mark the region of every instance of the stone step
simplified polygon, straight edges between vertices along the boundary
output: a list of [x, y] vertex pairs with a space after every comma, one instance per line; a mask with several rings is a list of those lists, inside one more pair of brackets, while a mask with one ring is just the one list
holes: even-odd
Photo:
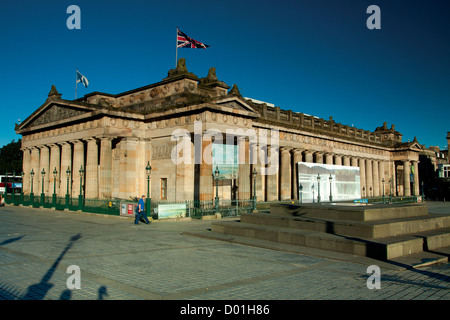
[[387, 260], [416, 253], [422, 252], [424, 248], [429, 245], [433, 246], [438, 243], [437, 239], [440, 238], [441, 243], [448, 243], [450, 231], [446, 230], [412, 234], [394, 237], [387, 237], [379, 239], [372, 239], [343, 236], [320, 232], [282, 227], [258, 225], [240, 222], [231, 221], [227, 222], [216, 222], [211, 225], [211, 231], [220, 233], [263, 240], [327, 250], [368, 257], [383, 260]]
[[299, 229], [349, 236], [368, 238], [380, 238], [425, 231], [429, 230], [450, 228], [450, 216], [432, 215], [420, 216], [363, 222], [364, 221], [341, 220], [317, 218], [301, 216], [293, 216], [273, 214], [255, 213], [249, 213], [247, 214], [241, 214], [241, 222], [262, 225]]
[[290, 216], [299, 216], [341, 220], [362, 221], [369, 221], [382, 220], [396, 218], [403, 218], [420, 216], [424, 216], [428, 215], [428, 208], [426, 204], [413, 203], [409, 204], [370, 204], [348, 203], [318, 203], [314, 204], [275, 204], [271, 205], [270, 210], [271, 214]]

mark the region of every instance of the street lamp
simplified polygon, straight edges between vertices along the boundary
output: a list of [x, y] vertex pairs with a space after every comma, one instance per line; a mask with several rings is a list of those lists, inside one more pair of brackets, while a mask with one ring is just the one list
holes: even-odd
[[332, 192], [332, 178], [333, 180], [331, 173], [329, 177], [330, 187], [330, 194], [329, 199], [331, 203], [333, 201]]
[[31, 204], [33, 204], [34, 198], [33, 187], [33, 183], [34, 173], [35, 175], [33, 168], [32, 169], [30, 173], [31, 181], [31, 185], [30, 200]]
[[54, 191], [52, 197], [52, 207], [55, 208], [56, 206], [56, 180], [58, 172], [55, 166], [54, 172], [53, 170], [54, 184]]
[[69, 166], [67, 170], [66, 169], [67, 181], [67, 192], [65, 198], [66, 196], [66, 208], [68, 211], [69, 207], [69, 182], [71, 171]]
[[44, 196], [45, 198], [44, 189], [44, 180], [46, 172], [45, 173], [45, 168], [43, 168], [43, 170], [41, 172], [42, 177], [42, 181], [41, 198], [41, 204], [42, 208], [44, 204]]
[[318, 183], [318, 202], [319, 204], [321, 199], [320, 194], [320, 177], [319, 173], [317, 177]]
[[371, 198], [373, 195], [372, 190], [372, 186], [370, 186], [369, 189], [370, 189], [370, 193], [369, 194]]
[[302, 203], [302, 194], [303, 186], [304, 185], [300, 184], [299, 189], [299, 195], [300, 203]]
[[216, 185], [216, 189], [215, 206], [215, 210], [217, 214], [219, 211], [219, 204], [218, 189], [218, 185], [219, 171], [218, 166], [216, 166], [215, 174], [214, 175]]
[[254, 169], [252, 173], [253, 179], [253, 211], [256, 211], [256, 180], [257, 171], [255, 166]]
[[392, 180], [390, 177], [389, 181], [390, 193], [390, 201], [392, 204]]
[[24, 205], [23, 204], [24, 194], [24, 176], [25, 174], [22, 170], [21, 175], [22, 185], [21, 189], [20, 200], [20, 204]]
[[314, 191], [315, 187], [314, 189], [314, 183], [311, 188], [312, 192], [312, 198], [314, 204], [315, 202]]
[[80, 186], [79, 201], [79, 205], [78, 210], [82, 211], [83, 203], [82, 186], [83, 174], [84, 172], [82, 164], [81, 167], [79, 171], [80, 177]]
[[362, 189], [363, 193], [363, 197], [364, 199], [366, 195], [365, 194], [365, 189], [364, 185]]
[[385, 180], [383, 177], [382, 181], [383, 189], [383, 205], [385, 202]]
[[15, 169], [13, 172], [11, 187], [12, 185], [12, 196], [11, 198], [12, 200], [13, 205], [15, 201], [15, 182], [14, 184], [15, 178]]
[[152, 169], [150, 164], [148, 160], [148, 163], [145, 169], [146, 169], [147, 177], [147, 193], [146, 206], [146, 210], [147, 216], [150, 216], [151, 211], [151, 207], [150, 190], [150, 183], [151, 169]]

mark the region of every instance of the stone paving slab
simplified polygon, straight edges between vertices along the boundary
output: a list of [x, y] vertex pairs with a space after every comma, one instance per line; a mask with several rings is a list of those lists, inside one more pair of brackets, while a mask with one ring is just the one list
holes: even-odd
[[[390, 266], [371, 259], [359, 259], [337, 254], [332, 255], [318, 254], [314, 251], [290, 252], [190, 236], [189, 233], [208, 232], [212, 221], [156, 221], [150, 225], [134, 225], [132, 219], [87, 214], [7, 206], [0, 209], [0, 299], [11, 300], [100, 300], [224, 300], [383, 300], [450, 300], [450, 268], [448, 262], [418, 269], [408, 269]], [[77, 265], [81, 271], [81, 289], [67, 289], [67, 281], [71, 274], [67, 273], [67, 267]], [[372, 264], [379, 265], [381, 289], [368, 289], [367, 283], [372, 275], [366, 270]], [[439, 213], [449, 207], [439, 206]]]

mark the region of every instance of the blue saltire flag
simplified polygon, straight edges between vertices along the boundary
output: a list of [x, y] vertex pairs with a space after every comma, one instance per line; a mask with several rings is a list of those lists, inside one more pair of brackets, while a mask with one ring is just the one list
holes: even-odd
[[79, 72], [77, 68], [76, 72], [77, 70], [76, 82], [79, 83], [79, 82], [83, 84], [85, 87], [86, 88], [88, 87], [89, 83], [88, 79]]

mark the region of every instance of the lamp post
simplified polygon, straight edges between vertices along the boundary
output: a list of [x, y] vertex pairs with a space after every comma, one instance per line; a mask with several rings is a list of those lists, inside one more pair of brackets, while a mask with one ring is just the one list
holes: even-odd
[[24, 186], [23, 181], [24, 183], [24, 176], [25, 174], [22, 170], [21, 175], [22, 185], [21, 189], [20, 198], [20, 204], [23, 205], [24, 195]]
[[11, 186], [12, 184], [12, 194], [11, 198], [13, 205], [15, 201], [15, 187], [14, 189], [15, 185], [14, 183], [15, 177], [15, 169], [13, 172], [12, 181]]
[[216, 214], [217, 213], [219, 212], [219, 204], [218, 189], [218, 185], [219, 171], [218, 166], [216, 166], [215, 174], [214, 175], [216, 187], [215, 207]]
[[383, 189], [383, 205], [385, 202], [385, 180], [383, 177], [382, 181]]
[[390, 201], [392, 204], [392, 180], [390, 177], [389, 181], [390, 193]]
[[363, 198], [365, 198], [365, 189], [364, 185], [362, 189], [363, 193]]
[[333, 201], [332, 192], [332, 178], [333, 180], [331, 173], [329, 177], [330, 187], [330, 194], [329, 199], [331, 203]]
[[320, 177], [319, 173], [317, 177], [318, 183], [318, 202], [319, 204], [321, 199], [320, 194]]
[[303, 186], [304, 185], [300, 184], [299, 189], [299, 195], [300, 203], [302, 203], [302, 194]]
[[69, 210], [69, 182], [71, 171], [69, 166], [67, 170], [66, 169], [67, 181], [67, 192], [65, 197], [66, 199], [66, 209]]
[[373, 194], [372, 191], [372, 186], [370, 186], [369, 189], [370, 189], [370, 193], [369, 194], [371, 198]]
[[32, 206], [34, 199], [33, 187], [33, 183], [34, 173], [35, 175], [33, 168], [32, 169], [30, 173], [31, 181], [31, 185], [30, 200]]
[[82, 186], [83, 174], [84, 172], [82, 164], [81, 167], [79, 171], [80, 177], [80, 188], [79, 199], [78, 210], [80, 210], [81, 211], [83, 207], [83, 203]]
[[313, 201], [311, 202], [315, 203], [314, 188], [314, 183], [311, 188], [312, 192], [312, 199]]
[[147, 177], [147, 191], [146, 208], [146, 212], [148, 217], [149, 217], [151, 212], [151, 208], [150, 189], [150, 183], [151, 169], [152, 169], [150, 164], [148, 160], [148, 163], [145, 169], [146, 169]]
[[54, 190], [52, 197], [52, 207], [55, 208], [56, 208], [56, 180], [58, 172], [55, 166], [54, 172], [53, 170], [54, 184], [54, 188], [53, 192]]
[[45, 168], [43, 168], [43, 170], [41, 172], [42, 177], [42, 181], [41, 198], [41, 205], [43, 208], [45, 195], [44, 192], [44, 180], [46, 172], [45, 173]]
[[252, 173], [253, 181], [253, 211], [256, 211], [256, 180], [257, 171], [255, 166], [254, 169]]

